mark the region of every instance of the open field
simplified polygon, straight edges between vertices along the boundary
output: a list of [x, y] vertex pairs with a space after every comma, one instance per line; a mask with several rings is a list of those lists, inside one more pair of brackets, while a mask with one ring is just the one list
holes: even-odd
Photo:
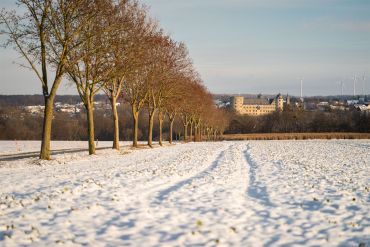
[[275, 246], [284, 245], [357, 246], [370, 243], [370, 140], [309, 140], [304, 141], [244, 141], [178, 144], [161, 148], [135, 150], [127, 147], [119, 152], [108, 149], [111, 143], [100, 142], [97, 156], [88, 156], [86, 151], [79, 151], [87, 145], [81, 142], [65, 142], [53, 143], [53, 147], [62, 150], [55, 153], [51, 162], [39, 161], [33, 157], [18, 159], [7, 159], [3, 157], [16, 156], [23, 157], [22, 153], [38, 151], [38, 142], [17, 142], [21, 149], [14, 151], [12, 141], [0, 142], [0, 246], [12, 246], [23, 245], [40, 246], [60, 244], [70, 246], [88, 245], [93, 246], [189, 246], [195, 245], [214, 246]]
[[332, 132], [334, 133], [271, 133], [249, 134], [236, 134], [222, 135], [222, 139], [231, 141], [242, 140], [299, 140], [322, 139], [370, 139], [370, 133], [338, 133]]

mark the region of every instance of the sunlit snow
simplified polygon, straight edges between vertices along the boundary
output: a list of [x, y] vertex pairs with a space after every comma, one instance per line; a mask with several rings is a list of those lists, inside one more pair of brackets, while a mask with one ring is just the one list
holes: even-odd
[[352, 141], [331, 140], [327, 141], [266, 141], [198, 143], [179, 144], [160, 148], [133, 150], [126, 145], [119, 153], [110, 149], [111, 142], [99, 142], [97, 156], [87, 156], [85, 142], [55, 142], [52, 147], [60, 150], [53, 155], [53, 161], [40, 162], [34, 156], [39, 147], [39, 142], [20, 142], [10, 141], [0, 142], [0, 246], [29, 245], [54, 245], [58, 243], [66, 245], [115, 246], [181, 246], [185, 245], [228, 246], [268, 246], [285, 245], [358, 246], [370, 243], [370, 140]]

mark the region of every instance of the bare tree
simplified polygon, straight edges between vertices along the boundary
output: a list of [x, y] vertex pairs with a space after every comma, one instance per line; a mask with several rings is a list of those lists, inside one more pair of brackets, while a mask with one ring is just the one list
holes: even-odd
[[159, 137], [159, 144], [162, 145], [163, 139], [162, 131], [164, 118], [166, 112], [169, 117], [170, 123], [170, 143], [172, 143], [172, 136], [173, 124], [176, 115], [180, 107], [173, 104], [176, 102], [183, 101], [186, 96], [186, 80], [188, 75], [193, 71], [192, 62], [189, 57], [188, 50], [184, 43], [179, 43], [172, 40], [167, 40], [169, 41], [166, 52], [165, 50], [166, 57], [163, 64], [164, 65], [163, 69], [165, 76], [159, 83], [157, 92], [158, 102]]
[[106, 62], [109, 60], [109, 36], [112, 30], [111, 22], [110, 24], [107, 20], [107, 16], [111, 13], [112, 10], [110, 2], [106, 0], [96, 0], [87, 2], [84, 8], [90, 10], [93, 14], [92, 18], [84, 16], [78, 21], [85, 24], [79, 35], [74, 41], [73, 45], [80, 44], [78, 49], [73, 50], [68, 57], [68, 62], [67, 71], [70, 78], [75, 84], [80, 97], [85, 107], [87, 114], [88, 137], [89, 155], [95, 154], [96, 150], [94, 139], [95, 139], [94, 126], [94, 97], [99, 90], [104, 86], [103, 81], [110, 74], [112, 69], [109, 63]]
[[172, 97], [168, 98], [165, 103], [165, 111], [168, 117], [169, 121], [169, 143], [172, 144], [173, 142], [173, 126], [176, 118], [180, 112], [181, 110], [181, 106], [185, 103], [186, 99], [186, 94], [184, 94], [185, 90], [185, 84], [186, 82], [179, 79], [178, 79], [175, 92]]
[[147, 99], [149, 97], [147, 80], [149, 75], [150, 59], [148, 59], [149, 53], [148, 51], [151, 49], [151, 44], [150, 39], [153, 34], [157, 32], [157, 23], [147, 17], [147, 11], [143, 8], [136, 21], [136, 34], [132, 42], [133, 46], [129, 50], [129, 59], [126, 61], [130, 64], [126, 65], [131, 68], [126, 75], [126, 80], [123, 86], [124, 98], [131, 106], [134, 130], [133, 133], [133, 146], [138, 148], [138, 135], [139, 115], [144, 106]]
[[[146, 89], [146, 97], [145, 102], [148, 113], [148, 117], [149, 121], [148, 126], [148, 145], [152, 147], [153, 132], [154, 116], [158, 111], [160, 130], [161, 133], [164, 116], [163, 102], [173, 90], [171, 84], [175, 82], [171, 79], [174, 69], [174, 57], [172, 49], [177, 45], [174, 42], [160, 30], [160, 31], [152, 33], [152, 35], [148, 36], [146, 40], [148, 49], [144, 53], [144, 58], [146, 62], [144, 67], [145, 67], [143, 75], [144, 88]], [[161, 138], [159, 143], [162, 144]]]
[[[70, 45], [72, 41], [79, 33], [84, 23], [76, 24], [74, 19], [85, 14], [83, 10], [86, 0], [69, 1], [65, 0], [18, 0], [17, 3], [21, 9], [26, 9], [25, 14], [20, 11], [9, 11], [1, 10], [0, 15], [0, 23], [4, 30], [0, 32], [7, 35], [8, 39], [4, 46], [13, 46], [26, 61], [22, 66], [29, 68], [34, 72], [41, 83], [42, 93], [44, 97], [45, 110], [44, 111], [42, 139], [40, 155], [40, 159], [50, 159], [50, 147], [54, 102], [56, 94], [66, 70], [66, 64], [69, 54], [75, 47]], [[53, 74], [51, 77], [49, 73]]]
[[119, 141], [119, 119], [117, 109], [117, 101], [123, 90], [123, 84], [127, 78], [128, 74], [133, 72], [135, 68], [134, 64], [131, 60], [135, 60], [135, 48], [142, 26], [146, 13], [145, 8], [136, 1], [120, 1], [114, 8], [110, 16], [108, 17], [110, 22], [114, 24], [114, 28], [108, 36], [109, 38], [107, 44], [109, 44], [109, 54], [107, 63], [112, 68], [111, 72], [105, 80], [103, 90], [109, 99], [112, 108], [113, 126], [114, 126], [113, 149], [120, 150]]

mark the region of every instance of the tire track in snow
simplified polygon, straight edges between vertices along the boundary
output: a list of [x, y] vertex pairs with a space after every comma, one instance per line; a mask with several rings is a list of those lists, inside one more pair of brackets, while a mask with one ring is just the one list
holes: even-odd
[[[207, 159], [201, 161], [201, 156], [194, 157], [193, 163], [189, 163], [193, 168], [198, 170], [199, 166], [204, 167], [201, 171], [191, 174], [182, 180], [174, 181], [161, 190], [154, 191], [146, 197], [147, 212], [150, 215], [156, 212], [157, 217], [150, 217], [146, 224], [138, 226], [137, 232], [149, 232], [151, 237], [159, 239], [159, 243], [168, 242], [187, 243], [186, 246], [214, 246], [217, 239], [222, 239], [228, 243], [226, 246], [236, 245], [234, 241], [241, 222], [249, 216], [246, 212], [246, 200], [245, 193], [248, 183], [248, 171], [243, 152], [245, 148], [245, 143], [219, 143], [217, 149], [207, 150], [210, 154]], [[139, 239], [146, 238], [145, 236], [135, 234], [134, 237]]]
[[234, 147], [234, 145], [229, 145], [225, 150], [221, 151], [213, 162], [204, 170], [197, 174], [186, 179], [182, 180], [167, 188], [163, 190], [159, 191], [159, 195], [153, 200], [158, 204], [162, 203], [164, 200], [168, 198], [170, 194], [182, 188], [182, 187], [192, 183], [195, 180], [203, 179], [204, 178], [215, 170], [223, 160], [224, 155], [225, 157], [225, 152], [232, 150]]
[[[144, 169], [136, 173], [136, 178], [130, 180], [130, 184], [137, 184], [140, 186], [136, 186], [136, 192], [131, 195], [130, 190], [128, 193], [136, 199], [139, 197], [144, 201], [148, 202], [148, 205], [153, 204], [152, 202], [156, 200], [154, 195], [157, 195], [159, 191], [163, 191], [168, 189], [169, 184], [178, 183], [184, 179], [184, 177], [194, 176], [194, 168], [193, 164], [200, 160], [199, 164], [202, 166], [211, 159], [209, 158], [201, 157], [199, 148], [194, 148], [194, 144], [184, 144], [184, 149], [174, 150], [176, 151], [166, 158], [165, 162], [161, 162], [159, 165], [154, 162], [150, 169]], [[207, 150], [212, 153], [224, 149], [224, 146], [216, 145], [212, 145], [211, 149]], [[130, 174], [125, 180], [132, 175]], [[176, 181], [176, 177], [180, 177]]]
[[267, 189], [266, 185], [262, 182], [258, 180], [257, 172], [258, 168], [258, 164], [253, 160], [251, 153], [251, 148], [250, 144], [247, 144], [247, 148], [244, 152], [244, 156], [247, 163], [249, 167], [249, 183], [247, 191], [247, 195], [257, 201], [264, 206], [273, 207], [275, 207], [275, 204], [271, 202]]

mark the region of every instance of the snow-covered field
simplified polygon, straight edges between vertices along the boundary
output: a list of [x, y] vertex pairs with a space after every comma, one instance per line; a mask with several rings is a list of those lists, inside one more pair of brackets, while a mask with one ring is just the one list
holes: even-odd
[[[73, 245], [106, 246], [232, 246], [276, 246], [280, 245], [361, 246], [370, 245], [370, 141], [266, 141], [199, 143], [179, 144], [162, 148], [134, 150], [126, 147], [120, 152], [101, 148], [96, 156], [90, 157], [79, 148], [86, 148], [86, 143], [74, 142], [53, 143], [53, 147], [62, 150], [53, 156], [54, 160], [47, 162], [40, 162], [31, 155], [40, 148], [38, 142], [19, 142], [16, 150], [14, 141], [0, 142], [0, 246], [31, 245], [36, 246]], [[111, 144], [101, 142], [99, 147], [107, 147]]]

